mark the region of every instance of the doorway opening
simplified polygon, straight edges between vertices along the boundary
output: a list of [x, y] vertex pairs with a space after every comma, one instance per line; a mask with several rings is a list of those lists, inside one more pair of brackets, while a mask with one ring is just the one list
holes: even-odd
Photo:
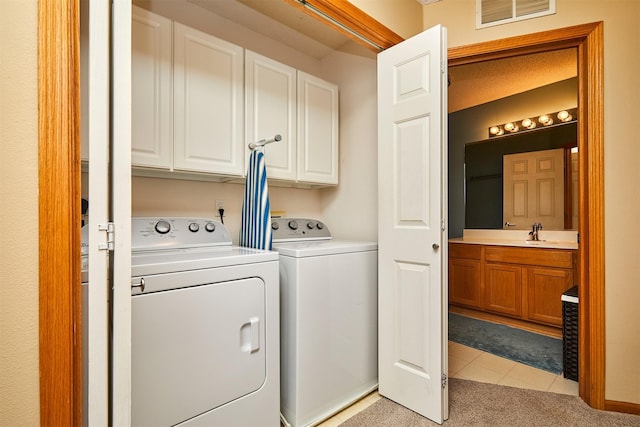
[[591, 406], [600, 409], [604, 408], [604, 225], [602, 213], [604, 209], [603, 184], [603, 150], [604, 137], [603, 126], [603, 23], [599, 22], [476, 44], [448, 49], [448, 67], [485, 62], [491, 60], [570, 48], [577, 49], [578, 89], [578, 155], [579, 231], [580, 243], [578, 252], [579, 316], [579, 396]]
[[[461, 238], [469, 232], [497, 238], [509, 233], [509, 239], [520, 236], [523, 246], [532, 222], [543, 223], [540, 240], [552, 240], [545, 236], [561, 236], [575, 247], [578, 221], [571, 221], [571, 208], [574, 204], [571, 189], [577, 187], [577, 176], [572, 186], [571, 174], [567, 180], [564, 172], [571, 169], [571, 160], [564, 152], [577, 143], [577, 124], [575, 120], [563, 122], [554, 116], [555, 122], [550, 125], [540, 124], [538, 117], [551, 111], [576, 108], [578, 100], [577, 49], [566, 48], [449, 67], [448, 198], [449, 238]], [[563, 379], [561, 294], [577, 283], [575, 250], [564, 251], [562, 255], [571, 255], [569, 268], [547, 270], [555, 262], [538, 261], [546, 267], [544, 273], [519, 263], [510, 264], [511, 251], [531, 251], [540, 253], [540, 249], [506, 249], [501, 264], [488, 264], [480, 257], [484, 247], [454, 244], [450, 252], [449, 269], [449, 338], [455, 343], [465, 344], [493, 355], [504, 357], [511, 361], [496, 359], [486, 354], [460, 348], [454, 344], [450, 346], [450, 374], [465, 376], [476, 373], [477, 379], [577, 395], [579, 386]], [[510, 123], [516, 126], [497, 135], [491, 135], [488, 128], [499, 123]], [[482, 366], [488, 360], [494, 361], [493, 371], [484, 378]], [[547, 371], [536, 373], [518, 362]], [[528, 130], [521, 123], [526, 117], [532, 124]], [[541, 282], [527, 281], [530, 272]], [[483, 355], [469, 362], [471, 355]], [[468, 357], [456, 357], [460, 352]]]

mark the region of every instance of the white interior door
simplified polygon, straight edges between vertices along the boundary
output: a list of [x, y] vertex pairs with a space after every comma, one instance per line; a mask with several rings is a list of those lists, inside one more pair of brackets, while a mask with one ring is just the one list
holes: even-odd
[[437, 26], [378, 54], [378, 142], [379, 222], [379, 390], [381, 394], [438, 423], [448, 418], [447, 354], [446, 235], [446, 144], [447, 138], [446, 93], [446, 28]]
[[111, 426], [131, 426], [131, 128], [131, 36], [132, 8], [130, 0], [112, 0], [111, 57], [112, 61], [111, 92], [112, 105], [111, 112], [112, 121], [111, 138], [111, 217], [114, 225], [113, 266], [111, 289], [112, 318], [111, 331], [112, 335], [111, 348]]
[[542, 223], [546, 229], [564, 229], [564, 148], [532, 152], [503, 155], [503, 224], [509, 222], [512, 229], [529, 229], [532, 223]]
[[83, 308], [83, 345], [86, 349], [83, 354], [83, 426], [108, 425], [109, 416], [109, 332], [108, 290], [109, 292], [109, 252], [100, 248], [106, 243], [106, 235], [97, 225], [109, 222], [109, 184], [108, 180], [109, 150], [109, 110], [110, 106], [109, 87], [109, 24], [111, 9], [109, 3], [84, 0], [80, 2], [81, 20], [81, 87], [82, 156], [83, 160], [88, 160], [88, 193], [90, 220], [88, 227], [88, 281], [91, 285], [86, 287], [86, 300], [83, 294], [83, 303], [88, 306]]

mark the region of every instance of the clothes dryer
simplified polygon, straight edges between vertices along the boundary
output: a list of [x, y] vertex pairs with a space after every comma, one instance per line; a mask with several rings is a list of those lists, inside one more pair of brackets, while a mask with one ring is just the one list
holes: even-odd
[[132, 402], [131, 413], [133, 426], [158, 426], [162, 425], [279, 426], [279, 324], [278, 253], [233, 246], [228, 230], [221, 222], [205, 218], [132, 218], [132, 225], [131, 382]]
[[286, 423], [295, 427], [314, 425], [338, 412], [377, 388], [377, 243], [334, 240], [325, 224], [317, 220], [301, 218], [274, 218], [272, 222], [273, 248], [280, 254], [281, 336], [281, 412]]

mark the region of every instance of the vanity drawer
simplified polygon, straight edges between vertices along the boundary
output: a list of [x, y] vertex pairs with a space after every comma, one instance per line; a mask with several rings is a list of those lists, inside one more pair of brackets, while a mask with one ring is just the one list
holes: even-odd
[[541, 248], [499, 247], [501, 246], [485, 246], [485, 258], [487, 262], [494, 262], [509, 263], [529, 265], [563, 268], [570, 269], [574, 267], [574, 250], [564, 250]]
[[482, 245], [469, 244], [461, 243], [449, 243], [449, 258], [458, 258], [476, 260], [481, 260], [481, 255]]

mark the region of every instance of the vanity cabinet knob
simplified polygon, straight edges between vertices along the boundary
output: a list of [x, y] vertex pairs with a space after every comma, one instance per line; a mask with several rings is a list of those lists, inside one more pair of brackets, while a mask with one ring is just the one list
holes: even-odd
[[432, 247], [434, 250], [438, 250], [440, 246], [438, 243], [433, 243]]

